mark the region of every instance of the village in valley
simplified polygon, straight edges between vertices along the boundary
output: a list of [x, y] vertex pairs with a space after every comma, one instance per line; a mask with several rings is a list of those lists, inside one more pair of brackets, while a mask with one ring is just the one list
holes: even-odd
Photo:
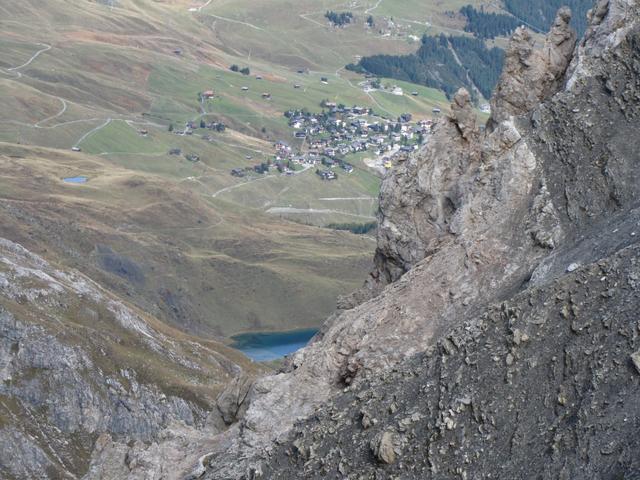
[[292, 109], [284, 113], [292, 132], [293, 142], [279, 141], [275, 143], [273, 157], [250, 168], [236, 168], [231, 171], [232, 176], [244, 177], [248, 171], [264, 174], [275, 168], [280, 174], [291, 175], [299, 170], [314, 167], [319, 178], [326, 181], [337, 180], [339, 176], [338, 172], [348, 174], [353, 172], [355, 167], [349, 160], [352, 155], [368, 151], [370, 159], [367, 166], [382, 172], [392, 168], [394, 155], [400, 152], [404, 153], [416, 150], [430, 132], [433, 122], [429, 120], [412, 121], [412, 114], [406, 113], [393, 120], [380, 116], [370, 108], [361, 106], [348, 106], [325, 100], [320, 104], [321, 112], [313, 113], [303, 109]]
[[[417, 149], [426, 139], [433, 125], [433, 119], [414, 119], [411, 113], [404, 113], [393, 119], [381, 115], [368, 106], [347, 106], [324, 99], [319, 105], [320, 112], [311, 112], [306, 109], [291, 109], [284, 112], [291, 135], [290, 139], [274, 141], [272, 154], [251, 166], [241, 166], [231, 169], [230, 174], [239, 178], [266, 174], [273, 171], [283, 175], [290, 175], [315, 167], [318, 179], [326, 181], [338, 180], [340, 174], [351, 174], [356, 166], [349, 160], [358, 153], [367, 152], [362, 158], [365, 166], [382, 175], [392, 167], [395, 155], [403, 155]], [[193, 135], [199, 129], [208, 130], [212, 133], [196, 134], [205, 140], [215, 142], [215, 132], [225, 132], [226, 126], [221, 122], [206, 122], [202, 119], [198, 121], [188, 121], [182, 130], [171, 129], [176, 135]], [[360, 86], [366, 92], [386, 87], [392, 95], [403, 95], [402, 88], [395, 85], [382, 87], [377, 80], [363, 82]], [[200, 94], [202, 101], [215, 98], [214, 90], [206, 90]], [[199, 161], [196, 155], [184, 154], [189, 161]], [[266, 91], [261, 98], [268, 100], [272, 97]], [[176, 148], [169, 153], [176, 155], [183, 153]], [[433, 108], [433, 116], [440, 113], [440, 108]], [[244, 159], [252, 160], [254, 156], [247, 154]]]

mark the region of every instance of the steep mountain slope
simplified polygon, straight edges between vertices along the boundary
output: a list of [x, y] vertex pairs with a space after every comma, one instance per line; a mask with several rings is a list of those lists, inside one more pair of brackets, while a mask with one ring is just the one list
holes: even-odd
[[[199, 13], [189, 11], [190, 2], [117, 1], [112, 4], [82, 0], [56, 0], [44, 3], [36, 1], [10, 1], [0, 4], [0, 143], [0, 214], [5, 236], [50, 259], [71, 265], [126, 296], [146, 311], [190, 332], [226, 336], [249, 330], [314, 327], [335, 309], [335, 297], [355, 287], [368, 267], [372, 239], [294, 225], [266, 212], [272, 206], [316, 207], [322, 197], [374, 196], [380, 181], [363, 169], [334, 188], [325, 188], [311, 169], [291, 178], [278, 175], [266, 176], [256, 183], [230, 176], [231, 168], [252, 166], [246, 155], [266, 159], [272, 152], [276, 131], [292, 136], [282, 112], [293, 106], [317, 106], [328, 94], [313, 87], [298, 104], [291, 85], [278, 74], [260, 81], [273, 91], [273, 102], [258, 101], [261, 83], [252, 77], [249, 98], [234, 83], [246, 78], [227, 70], [229, 65], [239, 60], [217, 48], [210, 26], [198, 22]], [[224, 120], [231, 128], [207, 142], [202, 134], [180, 136], [168, 131], [170, 122], [177, 128], [187, 120], [200, 121]], [[346, 202], [334, 212], [325, 204], [327, 224], [333, 217], [370, 220], [376, 203]], [[78, 174], [90, 177], [85, 185], [65, 185], [60, 179]], [[202, 106], [197, 93], [214, 88], [219, 98]], [[356, 87], [344, 100], [354, 103], [367, 96]], [[263, 119], [270, 139], [259, 138]], [[198, 155], [200, 161], [188, 161], [188, 154]], [[83, 153], [67, 151], [76, 145]], [[181, 155], [169, 155], [177, 148]]]
[[[262, 478], [300, 479], [343, 478], [375, 479], [379, 478], [446, 479], [475, 478], [528, 478], [635, 479], [640, 475], [640, 460], [636, 453], [640, 445], [640, 406], [636, 400], [640, 392], [640, 324], [638, 319], [640, 264], [640, 246], [636, 243], [608, 257], [540, 287], [532, 287], [453, 329], [433, 347], [382, 375], [375, 375], [324, 405], [317, 413], [295, 427], [288, 441], [276, 448], [263, 469]], [[640, 220], [638, 210], [624, 222]]]
[[[635, 424], [632, 400], [640, 379], [637, 372], [638, 330], [635, 314], [640, 306], [637, 290], [638, 192], [638, 103], [640, 4], [627, 0], [600, 1], [592, 12], [586, 37], [573, 55], [559, 92], [540, 91], [539, 105], [519, 117], [494, 112], [498, 125], [482, 134], [469, 117], [468, 95], [461, 91], [456, 97], [452, 118], [441, 121], [433, 141], [384, 182], [382, 204], [386, 194], [396, 206], [392, 215], [381, 214], [382, 231], [378, 252], [395, 251], [405, 259], [413, 231], [423, 232], [424, 247], [406, 273], [365, 302], [331, 318], [315, 342], [293, 356], [287, 372], [258, 380], [249, 395], [249, 407], [240, 425], [221, 435], [205, 478], [243, 478], [296, 477], [299, 460], [285, 461], [271, 473], [275, 440], [293, 445], [290, 430], [297, 417], [321, 416], [316, 435], [297, 442], [303, 455], [314, 445], [327, 456], [311, 457], [310, 466], [328, 462], [328, 476], [348, 476], [349, 461], [375, 478], [388, 476], [382, 464], [376, 466], [369, 448], [344, 446], [354, 435], [366, 437], [377, 457], [388, 464], [398, 432], [376, 436], [390, 423], [365, 433], [343, 409], [350, 401], [349, 392], [370, 377], [374, 388], [365, 394], [373, 398], [384, 381], [384, 371], [415, 372], [414, 356], [427, 350], [426, 372], [440, 368], [439, 350], [452, 354], [453, 378], [446, 380], [446, 388], [464, 394], [466, 377], [479, 392], [509, 392], [514, 399], [478, 397], [479, 404], [493, 404], [484, 421], [495, 415], [498, 436], [511, 435], [498, 415], [533, 423], [528, 416], [553, 412], [551, 401], [572, 410], [568, 426], [541, 417], [533, 431], [559, 430], [556, 441], [550, 434], [526, 438], [529, 449], [512, 444], [517, 454], [509, 462], [507, 476], [518, 476], [529, 460], [529, 450], [536, 452], [535, 464], [550, 464], [543, 478], [624, 474], [632, 479], [638, 466], [628, 457], [637, 445], [628, 437]], [[442, 426], [457, 434], [466, 451], [488, 450], [493, 440], [484, 437], [494, 425], [475, 436], [464, 417], [456, 431], [455, 411], [445, 390], [420, 377], [406, 382], [414, 387], [426, 385], [426, 425]], [[608, 432], [591, 445], [603, 454], [620, 453], [615, 459], [586, 458], [572, 432], [583, 434], [592, 420], [583, 418], [590, 394], [613, 409], [598, 424]], [[417, 397], [387, 384], [380, 393], [408, 402], [405, 412], [419, 410]], [[421, 470], [425, 449], [412, 446], [406, 462], [399, 461], [396, 475], [413, 478], [399, 469], [414, 464]], [[464, 475], [464, 465], [444, 465], [445, 459], [462, 458], [439, 446], [436, 469], [455, 468], [446, 475]], [[553, 62], [539, 64], [523, 55], [523, 70], [546, 69], [554, 77]], [[580, 348], [592, 342], [605, 347], [590, 360], [581, 358]], [[529, 405], [521, 390], [534, 392], [548, 403]], [[345, 457], [352, 453], [357, 457], [344, 463], [344, 473], [338, 471], [340, 439]], [[339, 406], [334, 419], [322, 412], [331, 397]], [[512, 376], [497, 376], [492, 366], [502, 361]], [[494, 476], [496, 466], [488, 463], [483, 471]], [[503, 303], [511, 324], [498, 314]], [[558, 53], [547, 46], [541, 59]], [[517, 79], [506, 72], [501, 85]], [[515, 383], [513, 389], [503, 385], [505, 378]], [[567, 411], [559, 407], [554, 413], [563, 417]], [[544, 367], [556, 364], [555, 374]], [[528, 346], [535, 341], [540, 351]], [[562, 12], [555, 25], [562, 25]], [[373, 417], [387, 414], [371, 411]], [[518, 341], [526, 346], [521, 354]]]
[[[257, 372], [222, 346], [187, 337], [121, 299], [132, 288], [118, 283], [123, 273], [134, 283], [142, 278], [124, 245], [171, 245], [187, 238], [172, 232], [156, 243], [157, 232], [137, 231], [132, 242], [129, 222], [144, 224], [145, 216], [167, 217], [174, 229], [181, 218], [215, 220], [215, 203], [177, 189], [160, 175], [131, 176], [104, 162], [78, 154], [77, 162], [97, 179], [70, 195], [72, 186], [60, 182], [59, 166], [69, 165], [69, 153], [7, 145], [5, 177], [24, 169], [19, 182], [10, 182], [1, 220], [13, 236], [57, 261], [50, 263], [8, 240], [0, 241], [0, 341], [2, 474], [10, 478], [32, 477], [104, 479], [409, 478], [636, 478], [640, 467], [637, 460], [640, 377], [639, 225], [640, 7], [638, 0], [600, 0], [590, 15], [590, 28], [574, 52], [566, 12], [561, 12], [541, 52], [537, 52], [522, 29], [514, 37], [496, 95], [489, 129], [480, 130], [466, 91], [456, 93], [450, 115], [439, 122], [429, 144], [395, 169], [382, 186], [375, 268], [365, 288], [341, 302], [344, 310], [333, 315], [313, 342], [290, 359], [281, 373], [252, 380]], [[113, 271], [100, 279], [120, 294], [120, 298], [65, 264], [77, 264], [98, 275], [95, 265], [81, 257], [93, 255]], [[215, 249], [195, 236], [188, 248], [197, 258]], [[118, 238], [118, 248], [98, 245], [107, 234]], [[56, 202], [68, 202], [77, 208], [56, 212]], [[170, 193], [170, 204], [153, 202]], [[155, 297], [141, 297], [152, 310]], [[124, 201], [144, 201], [142, 210]], [[509, 91], [531, 94], [513, 99]], [[70, 238], [84, 242], [70, 249]]]
[[161, 433], [165, 440], [173, 435], [195, 439], [206, 424], [210, 432], [222, 429], [224, 424], [216, 407], [216, 397], [230, 381], [242, 374], [252, 376], [261, 370], [240, 354], [216, 342], [200, 340], [177, 331], [120, 299], [79, 272], [54, 265], [9, 240], [0, 237], [0, 476], [7, 479], [36, 478], [77, 478], [86, 472], [93, 447], [109, 441], [111, 435], [124, 441], [153, 442]]

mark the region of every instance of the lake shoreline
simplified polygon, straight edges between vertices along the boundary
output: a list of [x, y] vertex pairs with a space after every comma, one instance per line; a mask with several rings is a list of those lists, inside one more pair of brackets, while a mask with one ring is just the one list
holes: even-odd
[[242, 352], [254, 361], [261, 362], [276, 360], [284, 357], [304, 347], [319, 330], [316, 328], [308, 328], [306, 329], [298, 329], [283, 331], [273, 331], [244, 333], [235, 335], [230, 338], [231, 342], [228, 346]]

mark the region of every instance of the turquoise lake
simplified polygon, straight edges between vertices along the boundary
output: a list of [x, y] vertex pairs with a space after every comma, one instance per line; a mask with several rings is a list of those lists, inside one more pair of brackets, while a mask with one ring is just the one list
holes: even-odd
[[67, 183], [86, 183], [88, 179], [88, 177], [82, 176], [77, 176], [75, 177], [71, 177], [63, 178], [63, 181]]
[[306, 329], [293, 331], [279, 332], [251, 333], [237, 335], [232, 338], [233, 342], [230, 346], [241, 351], [250, 358], [257, 362], [268, 361], [278, 359], [292, 353], [305, 346], [318, 329]]

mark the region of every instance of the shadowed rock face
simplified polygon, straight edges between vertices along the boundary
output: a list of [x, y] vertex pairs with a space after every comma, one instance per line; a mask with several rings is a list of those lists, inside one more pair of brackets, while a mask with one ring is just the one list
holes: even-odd
[[[640, 76], [639, 6], [636, 0], [601, 2], [591, 14], [592, 27], [574, 53], [575, 35], [568, 28], [569, 13], [562, 9], [542, 49], [534, 50], [524, 30], [516, 32], [500, 90], [495, 93], [493, 125], [483, 134], [467, 120], [464, 91], [455, 97], [452, 117], [439, 121], [428, 145], [403, 161], [382, 184], [376, 268], [367, 287], [351, 299], [350, 308], [330, 318], [314, 342], [291, 358], [288, 372], [258, 380], [248, 395], [250, 402], [243, 421], [219, 438], [204, 478], [473, 478], [474, 472], [496, 478], [617, 478], [639, 468], [631, 453], [638, 445], [623, 446], [633, 429], [627, 422], [639, 415], [631, 400], [637, 393], [639, 379], [630, 356], [640, 348], [637, 320], [630, 312], [639, 311], [637, 257], [639, 180]], [[296, 416], [308, 419], [292, 431]]]
[[640, 323], [635, 312], [640, 304], [640, 245], [635, 244], [596, 264], [589, 265], [539, 288], [531, 288], [453, 329], [432, 348], [392, 370], [363, 380], [354, 388], [333, 398], [316, 414], [295, 426], [286, 442], [276, 447], [262, 467], [263, 479], [312, 479], [337, 478], [377, 479], [381, 478], [436, 479], [484, 478], [535, 479], [636, 479], [640, 474], [640, 437], [637, 433], [640, 426], [640, 371], [633, 364], [634, 351], [640, 355]]

